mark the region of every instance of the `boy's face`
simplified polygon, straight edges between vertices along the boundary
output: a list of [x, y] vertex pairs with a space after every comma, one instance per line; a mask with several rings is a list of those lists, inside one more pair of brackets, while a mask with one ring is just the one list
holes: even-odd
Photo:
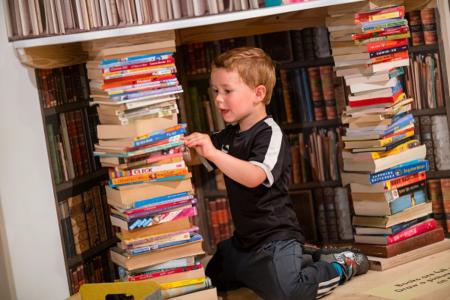
[[238, 122], [243, 130], [242, 125], [253, 125], [253, 120], [259, 121], [261, 112], [264, 111], [265, 115], [265, 106], [263, 102], [265, 94], [265, 89], [262, 85], [253, 89], [243, 82], [237, 71], [228, 71], [223, 68], [213, 68], [211, 75], [211, 87], [217, 107], [225, 122], [232, 123]]

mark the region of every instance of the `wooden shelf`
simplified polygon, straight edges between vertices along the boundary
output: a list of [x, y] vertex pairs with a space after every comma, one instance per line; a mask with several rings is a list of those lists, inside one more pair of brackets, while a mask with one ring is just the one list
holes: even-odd
[[320, 127], [335, 127], [343, 124], [337, 119], [333, 119], [331, 120], [314, 121], [310, 122], [302, 123], [282, 124], [281, 127], [284, 131], [297, 131], [303, 129], [313, 128]]
[[290, 194], [291, 193], [295, 193], [296, 191], [300, 191], [304, 190], [317, 188], [332, 187], [337, 187], [341, 186], [341, 182], [338, 180], [339, 181], [335, 181], [315, 182], [310, 182], [298, 184], [292, 184], [289, 189]]
[[189, 82], [198, 81], [204, 81], [209, 79], [210, 78], [210, 74], [208, 73], [203, 73], [205, 74], [188, 75], [186, 77]]
[[325, 58], [318, 58], [313, 60], [305, 61], [297, 61], [286, 63], [281, 63], [277, 64], [279, 68], [286, 69], [294, 69], [308, 67], [312, 67], [326, 65], [330, 65], [334, 64], [334, 61], [332, 56]]
[[446, 115], [446, 109], [445, 107], [441, 107], [439, 108], [431, 108], [427, 109], [413, 110], [412, 113], [415, 116], [427, 116], [442, 115]]
[[73, 195], [78, 194], [87, 189], [97, 184], [102, 180], [107, 179], [108, 173], [106, 168], [101, 168], [95, 172], [80, 178], [76, 178], [72, 180], [56, 185], [56, 190], [58, 201], [62, 201], [69, 197]]
[[116, 244], [117, 240], [116, 238], [112, 238], [108, 240], [98, 245], [97, 245], [81, 254], [81, 255], [74, 256], [67, 259], [67, 263], [69, 268], [72, 268], [97, 255], [111, 247]]
[[408, 49], [410, 53], [420, 53], [437, 52], [439, 49], [437, 42], [436, 44], [427, 45], [413, 46], [409, 47], [409, 49]]
[[439, 171], [431, 171], [427, 172], [427, 178], [430, 179], [450, 178], [450, 170], [443, 170]]
[[47, 118], [57, 114], [66, 112], [80, 109], [85, 108], [90, 106], [90, 102], [88, 100], [84, 100], [79, 102], [66, 104], [50, 108], [45, 108], [44, 111], [44, 116]]
[[151, 24], [139, 25], [110, 29], [103, 29], [92, 31], [45, 37], [38, 37], [12, 41], [13, 48], [23, 48], [71, 43], [87, 41], [99, 39], [136, 35], [140, 34], [188, 28], [223, 23], [255, 18], [274, 15], [298, 11], [329, 6], [350, 3], [360, 2], [363, 0], [342, 0], [338, 1], [328, 0], [316, 0], [304, 2], [278, 6], [242, 11], [213, 15], [208, 15], [199, 17], [189, 18]]

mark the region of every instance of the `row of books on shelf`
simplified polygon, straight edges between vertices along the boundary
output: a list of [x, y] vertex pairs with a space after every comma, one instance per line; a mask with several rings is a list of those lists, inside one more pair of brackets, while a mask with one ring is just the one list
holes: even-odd
[[417, 54], [411, 53], [410, 58], [409, 67], [406, 68], [405, 75], [405, 92], [407, 96], [414, 99], [413, 108], [419, 110], [423, 108], [436, 108], [445, 106], [443, 85], [443, 78], [442, 74], [441, 61], [439, 53]]
[[[352, 223], [355, 228], [355, 246], [368, 255], [374, 256], [389, 257], [439, 241], [444, 238], [443, 229], [438, 227], [435, 220], [426, 218], [432, 213], [432, 206], [428, 199], [426, 191], [426, 173], [429, 169], [429, 164], [426, 159], [427, 149], [414, 136], [417, 125], [411, 112], [413, 99], [406, 96], [400, 77], [404, 67], [408, 66], [410, 62], [406, 39], [410, 37], [409, 27], [405, 18], [405, 7], [399, 5], [378, 8], [365, 11], [355, 11], [349, 15], [331, 14], [328, 19], [329, 30], [335, 33], [331, 43], [337, 76], [343, 76], [350, 92], [343, 120], [347, 127], [342, 138], [344, 143], [342, 180], [343, 185], [349, 185], [353, 211]], [[378, 79], [370, 80], [369, 85], [364, 81], [367, 76]], [[376, 234], [385, 235], [381, 237], [371, 236]]]
[[[97, 128], [98, 142], [95, 146], [94, 156], [98, 156], [103, 167], [109, 167], [109, 180], [105, 188], [107, 201], [110, 206], [110, 217], [112, 225], [117, 229], [116, 235], [119, 241], [116, 246], [110, 249], [111, 259], [118, 269], [123, 281], [151, 279], [159, 284], [164, 298], [174, 297], [191, 292], [202, 293], [211, 286], [210, 280], [206, 278], [203, 266], [198, 260], [198, 256], [204, 254], [202, 247], [203, 239], [199, 232], [199, 227], [193, 224], [190, 220], [198, 214], [197, 202], [191, 180], [192, 175], [184, 160], [185, 147], [183, 139], [187, 125], [178, 122], [178, 95], [183, 92], [178, 80], [174, 54], [175, 46], [173, 37], [167, 36], [167, 41], [160, 42], [169, 45], [164, 52], [148, 41], [111, 41], [111, 45], [97, 49], [96, 44], [87, 45], [91, 59], [87, 64], [93, 102], [98, 108], [100, 123]], [[115, 42], [124, 44], [120, 47], [114, 47]]]
[[65, 105], [63, 104], [75, 103], [89, 100], [89, 88], [86, 75], [86, 70], [84, 64], [79, 65], [75, 65], [51, 69], [36, 69], [37, 86], [42, 104], [42, 108], [50, 108]]
[[82, 109], [67, 112], [59, 114], [54, 121], [48, 121], [46, 125], [51, 165], [54, 175], [55, 185], [79, 177], [90, 174], [99, 168], [98, 162], [94, 158], [91, 151], [91, 136], [95, 137], [95, 128], [97, 121], [95, 115], [92, 115], [91, 109], [86, 110]]
[[261, 8], [265, 6], [264, 1], [252, 0], [233, 0], [229, 1], [221, 0], [121, 0], [113, 1], [99, 0], [95, 1], [91, 0], [59, 1], [52, 0], [44, 5], [40, 1], [34, 0], [27, 1], [23, 3], [18, 0], [8, 1], [10, 37], [22, 37], [74, 33], [95, 29], [155, 23], [184, 18]]
[[79, 255], [96, 246], [107, 241], [111, 238], [111, 223], [109, 217], [109, 209], [106, 200], [106, 196], [102, 186], [95, 186], [80, 194], [72, 196], [58, 203], [60, 219], [65, 250], [68, 257]]
[[182, 46], [181, 50], [184, 58], [184, 67], [187, 75], [195, 75], [208, 74], [210, 71], [212, 60], [219, 54], [233, 48], [245, 46], [256, 46], [261, 48], [270, 55], [273, 60], [278, 63], [299, 62], [304, 62], [313, 60], [319, 58], [325, 58], [330, 57], [330, 51], [328, 37], [328, 33], [325, 27], [310, 27], [299, 30], [295, 30], [269, 33], [247, 37], [240, 37], [201, 43], [193, 43]]
[[436, 16], [436, 12], [435, 8], [429, 7], [418, 10], [414, 10], [407, 13], [406, 17], [409, 22], [410, 29], [411, 33], [411, 45], [414, 46], [436, 44], [437, 42], [437, 33]]
[[204, 201], [207, 206], [207, 217], [209, 237], [209, 246], [213, 250], [220, 241], [228, 239], [232, 236], [234, 231], [234, 227], [231, 216], [228, 199], [224, 197], [220, 197], [218, 198], [204, 198]]
[[108, 282], [112, 280], [109, 271], [110, 265], [108, 253], [103, 253], [103, 254], [95, 256], [83, 263], [75, 267], [69, 269], [70, 283], [70, 288], [73, 293], [77, 293], [83, 283], [93, 283]]
[[324, 66], [286, 70], [281, 69], [279, 73], [279, 82], [276, 86], [269, 110], [277, 120], [283, 124], [290, 124], [296, 122], [303, 122], [301, 123], [316, 121], [337, 119], [337, 106], [344, 106], [340, 91], [334, 91], [341, 88], [340, 81], [336, 81], [334, 77], [333, 67], [329, 64]]
[[333, 128], [331, 129], [324, 129], [314, 130], [309, 134], [305, 133], [291, 134], [288, 136], [291, 146], [291, 183], [295, 184], [313, 182], [335, 181], [339, 179], [339, 172], [338, 159], [340, 155], [339, 140], [340, 128]]
[[416, 118], [415, 134], [424, 145], [426, 145], [426, 158], [428, 161], [430, 171], [443, 170], [450, 170], [450, 153], [446, 150], [450, 145], [447, 116], [443, 115], [436, 116], [421, 116]]

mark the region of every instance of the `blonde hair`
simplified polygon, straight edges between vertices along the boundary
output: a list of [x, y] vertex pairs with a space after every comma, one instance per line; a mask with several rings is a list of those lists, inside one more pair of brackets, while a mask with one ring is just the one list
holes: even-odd
[[253, 47], [241, 47], [229, 50], [221, 54], [214, 59], [212, 63], [212, 69], [217, 68], [223, 68], [229, 71], [236, 71], [239, 75], [245, 84], [251, 88], [255, 88], [260, 85], [263, 85], [266, 89], [266, 94], [263, 102], [267, 105], [270, 103], [272, 94], [276, 79], [275, 76], [275, 68], [271, 58], [262, 49]]

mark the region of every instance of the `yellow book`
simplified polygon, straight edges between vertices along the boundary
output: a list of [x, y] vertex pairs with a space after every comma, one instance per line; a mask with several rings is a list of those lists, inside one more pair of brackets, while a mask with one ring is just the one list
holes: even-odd
[[204, 282], [205, 281], [205, 277], [200, 277], [202, 278], [189, 279], [172, 282], [164, 283], [160, 284], [161, 289], [163, 290], [175, 288], [189, 285], [200, 284]]
[[395, 154], [397, 154], [404, 151], [417, 146], [418, 145], [420, 145], [420, 142], [416, 139], [414, 139], [406, 142], [388, 151], [384, 152], [373, 152], [371, 153], [372, 159], [378, 159], [382, 158]]

